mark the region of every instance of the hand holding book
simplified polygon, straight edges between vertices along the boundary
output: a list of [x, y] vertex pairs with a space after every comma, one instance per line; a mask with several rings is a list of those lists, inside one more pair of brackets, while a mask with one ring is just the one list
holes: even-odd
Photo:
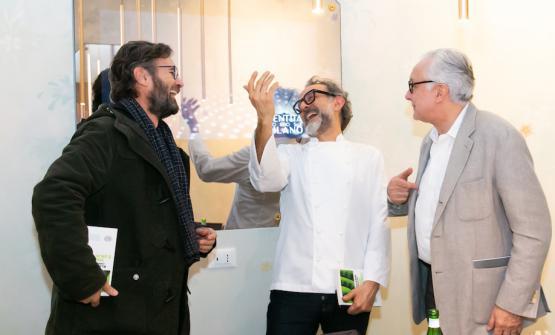
[[348, 312], [349, 314], [354, 315], [364, 312], [369, 312], [373, 306], [381, 306], [381, 299], [379, 295], [379, 284], [369, 280], [363, 280], [362, 271], [358, 270], [344, 268], [338, 270], [338, 286], [337, 290], [338, 302], [339, 305], [350, 305]]

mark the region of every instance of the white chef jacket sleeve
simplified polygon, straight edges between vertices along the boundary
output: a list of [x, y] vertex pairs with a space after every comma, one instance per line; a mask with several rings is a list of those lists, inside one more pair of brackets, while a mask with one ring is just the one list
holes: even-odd
[[288, 179], [290, 170], [289, 159], [284, 149], [285, 145], [281, 145], [279, 151], [277, 147], [274, 136], [271, 136], [266, 145], [263, 152], [261, 162], [259, 163], [257, 158], [256, 147], [254, 137], [251, 144], [250, 151], [250, 155], [249, 170], [251, 183], [256, 190], [260, 192], [280, 192], [288, 183]]
[[375, 158], [373, 163], [373, 167], [369, 172], [369, 177], [373, 179], [370, 193], [369, 206], [371, 206], [370, 219], [370, 225], [364, 261], [364, 279], [373, 281], [378, 283], [382, 286], [386, 287], [388, 283], [390, 271], [391, 241], [390, 230], [387, 221], [388, 210], [387, 199], [386, 182], [384, 172], [384, 162], [383, 157], [380, 152], [374, 152]]

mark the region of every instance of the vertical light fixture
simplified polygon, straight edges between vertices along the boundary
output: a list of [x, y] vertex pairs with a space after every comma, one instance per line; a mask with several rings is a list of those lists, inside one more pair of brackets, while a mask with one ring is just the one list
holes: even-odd
[[151, 0], [151, 36], [152, 34], [151, 41], [154, 43], [156, 43], [156, 0]]
[[[177, 46], [178, 44], [177, 50], [178, 70], [180, 74], [182, 70], [182, 15], [182, 11], [181, 7], [180, 0], [178, 0], [177, 5]], [[181, 93], [179, 93], [178, 98], [178, 102], [181, 101]]]
[[323, 6], [322, 4], [323, 0], [312, 0], [312, 13], [317, 14], [322, 14], [323, 12]]
[[85, 111], [86, 104], [83, 102], [82, 101], [79, 105], [79, 116], [80, 120], [86, 118], [86, 109]]
[[85, 58], [84, 35], [83, 0], [78, 0], [78, 23], [79, 29], [78, 33], [79, 53], [79, 108], [80, 106], [79, 115], [79, 121], [85, 117]]
[[232, 61], [232, 57], [231, 36], [231, 0], [228, 0], [228, 19], [228, 66], [229, 88], [229, 103], [233, 105], [233, 88], [232, 81], [233, 83]]
[[137, 28], [137, 39], [140, 40], [142, 39], [141, 28], [141, 0], [136, 0], [136, 10]]
[[465, 19], [469, 20], [469, 0], [458, 0], [458, 16], [460, 20]]
[[124, 32], [125, 26], [125, 21], [124, 23], [125, 18], [124, 13], [124, 4], [123, 0], [120, 0], [120, 45], [123, 45], [125, 40]]
[[91, 59], [90, 54], [87, 50], [87, 78], [87, 87], [88, 107], [88, 115], [86, 116], [90, 116], [92, 113], [92, 84], [93, 78], [92, 80], [91, 65]]

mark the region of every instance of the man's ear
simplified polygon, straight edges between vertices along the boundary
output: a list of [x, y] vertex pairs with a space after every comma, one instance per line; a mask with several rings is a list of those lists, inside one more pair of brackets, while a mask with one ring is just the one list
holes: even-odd
[[151, 76], [149, 72], [143, 67], [138, 66], [133, 69], [133, 71], [134, 79], [139, 86], [148, 86], [151, 79]]
[[444, 84], [439, 84], [435, 86], [436, 93], [435, 91], [435, 93], [437, 102], [440, 102], [444, 100], [449, 98], [449, 89], [448, 85]]
[[341, 96], [336, 96], [335, 99], [334, 104], [337, 110], [341, 111], [346, 102], [345, 97]]

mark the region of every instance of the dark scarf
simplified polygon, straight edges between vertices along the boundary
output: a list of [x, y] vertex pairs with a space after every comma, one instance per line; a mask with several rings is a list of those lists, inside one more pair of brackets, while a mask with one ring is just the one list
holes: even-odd
[[152, 121], [147, 117], [146, 113], [136, 100], [131, 98], [127, 98], [119, 101], [126, 109], [145, 132], [153, 148], [164, 167], [166, 172], [170, 178], [174, 198], [178, 212], [180, 236], [183, 244], [185, 260], [189, 265], [199, 260], [199, 248], [197, 240], [193, 218], [193, 214], [190, 196], [188, 190], [188, 181], [184, 165], [181, 156], [168, 125], [164, 121], [159, 120], [158, 127], [154, 128]]

